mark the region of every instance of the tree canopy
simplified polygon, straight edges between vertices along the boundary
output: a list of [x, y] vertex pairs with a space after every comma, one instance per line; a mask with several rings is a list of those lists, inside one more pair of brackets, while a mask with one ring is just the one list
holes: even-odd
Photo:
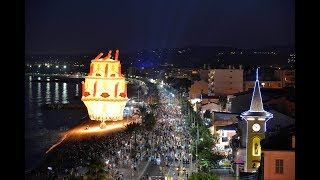
[[200, 172], [199, 173], [195, 173], [191, 175], [188, 179], [189, 180], [219, 180], [219, 177], [217, 175], [208, 173]]

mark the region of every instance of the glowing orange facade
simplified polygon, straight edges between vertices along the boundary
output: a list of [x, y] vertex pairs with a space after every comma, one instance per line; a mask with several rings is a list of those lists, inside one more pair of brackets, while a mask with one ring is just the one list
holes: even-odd
[[91, 120], [106, 121], [115, 121], [123, 119], [123, 111], [127, 101], [128, 101], [127, 94], [127, 85], [125, 79], [121, 73], [121, 65], [118, 59], [119, 54], [119, 50], [116, 51], [115, 58], [111, 60], [111, 49], [106, 57], [102, 58], [103, 53], [100, 53], [95, 59], [91, 60], [90, 69], [89, 75], [85, 77], [85, 82], [82, 82], [82, 96], [81, 100], [83, 101], [87, 108], [89, 116]]

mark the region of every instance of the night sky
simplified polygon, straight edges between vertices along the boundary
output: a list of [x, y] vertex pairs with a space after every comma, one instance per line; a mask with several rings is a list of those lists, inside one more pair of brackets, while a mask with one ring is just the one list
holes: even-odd
[[115, 0], [111, 1], [107, 0], [27, 0], [25, 6], [25, 50], [27, 54], [65, 54], [97, 52], [106, 52], [110, 49], [118, 48], [121, 52], [126, 52], [143, 49], [184, 47], [189, 46], [230, 46], [238, 48], [262, 48], [268, 46], [289, 46], [294, 47], [295, 41], [294, 37], [295, 21], [294, 0]]

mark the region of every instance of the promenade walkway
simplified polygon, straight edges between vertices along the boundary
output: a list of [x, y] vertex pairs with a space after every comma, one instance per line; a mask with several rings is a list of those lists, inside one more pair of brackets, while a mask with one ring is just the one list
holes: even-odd
[[135, 172], [129, 165], [123, 165], [122, 167], [116, 168], [119, 170], [120, 174], [123, 174], [123, 179], [128, 180], [136, 180], [141, 179], [141, 178], [146, 171], [150, 162], [146, 161], [141, 161], [137, 166], [137, 168]]

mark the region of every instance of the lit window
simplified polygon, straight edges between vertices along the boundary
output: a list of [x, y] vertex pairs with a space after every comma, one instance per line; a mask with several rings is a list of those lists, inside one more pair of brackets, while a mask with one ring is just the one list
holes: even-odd
[[283, 174], [283, 160], [281, 159], [277, 159], [276, 162], [276, 167], [275, 165], [276, 169], [276, 174]]

